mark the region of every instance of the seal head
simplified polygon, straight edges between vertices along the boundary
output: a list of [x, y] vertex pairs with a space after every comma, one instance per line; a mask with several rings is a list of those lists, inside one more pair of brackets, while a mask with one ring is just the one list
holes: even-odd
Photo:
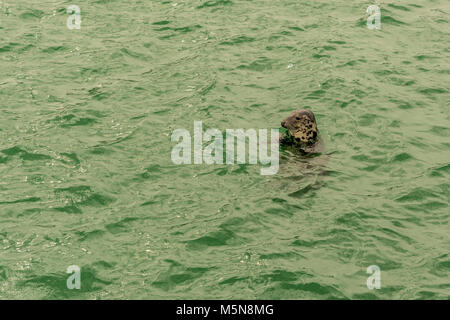
[[318, 140], [318, 131], [316, 121], [313, 112], [307, 109], [302, 109], [293, 111], [288, 117], [281, 122], [281, 126], [287, 129], [286, 135], [282, 138], [282, 143], [286, 144], [290, 144], [295, 146], [303, 151], [308, 152], [311, 148]]

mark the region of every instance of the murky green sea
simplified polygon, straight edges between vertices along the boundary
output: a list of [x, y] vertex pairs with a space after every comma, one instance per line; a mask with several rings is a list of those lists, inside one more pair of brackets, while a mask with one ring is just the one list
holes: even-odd
[[[207, 0], [149, 1], [98, 0], [56, 1], [0, 0], [0, 299], [197, 299], [448, 299], [450, 295], [449, 217], [450, 173], [450, 33], [448, 0], [349, 1], [311, 0]], [[320, 158], [306, 158], [283, 150], [278, 175], [260, 176], [260, 165], [174, 165], [171, 160], [171, 132], [182, 127], [192, 132], [194, 120], [203, 121], [204, 128], [280, 128], [280, 121], [293, 110], [307, 107], [314, 111], [326, 149]], [[381, 7], [381, 30], [368, 30], [366, 8], [374, 3]], [[81, 289], [68, 290], [66, 268], [73, 265], [81, 267]], [[81, 10], [81, 30], [66, 27], [68, 5], [77, 4]], [[381, 269], [381, 289], [368, 290], [366, 269], [373, 264]]]

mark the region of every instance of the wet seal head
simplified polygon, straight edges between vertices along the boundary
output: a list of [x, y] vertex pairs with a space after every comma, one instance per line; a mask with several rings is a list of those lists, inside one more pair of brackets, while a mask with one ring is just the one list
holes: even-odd
[[313, 112], [307, 109], [302, 109], [293, 111], [288, 117], [281, 122], [281, 126], [287, 129], [285, 136], [282, 140], [282, 143], [294, 145], [300, 149], [305, 151], [317, 142], [319, 133], [317, 127], [316, 121]]

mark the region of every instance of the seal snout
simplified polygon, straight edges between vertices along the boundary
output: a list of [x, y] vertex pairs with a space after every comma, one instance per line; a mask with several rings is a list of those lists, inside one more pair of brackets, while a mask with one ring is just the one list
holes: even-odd
[[281, 124], [282, 127], [286, 128], [286, 121], [282, 121]]

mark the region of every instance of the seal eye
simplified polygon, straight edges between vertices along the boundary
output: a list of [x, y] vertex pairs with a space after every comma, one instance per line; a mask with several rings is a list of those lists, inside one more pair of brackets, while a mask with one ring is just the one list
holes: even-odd
[[300, 118], [298, 117], [296, 117], [296, 120], [300, 120]]

